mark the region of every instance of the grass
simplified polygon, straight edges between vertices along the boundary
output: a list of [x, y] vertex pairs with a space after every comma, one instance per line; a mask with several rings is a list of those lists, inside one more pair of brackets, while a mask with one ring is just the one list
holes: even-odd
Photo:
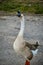
[[[19, 10], [26, 13], [32, 13], [39, 14], [43, 14], [43, 3], [35, 2], [37, 3], [30, 3], [28, 0], [23, 2], [19, 2], [16, 0], [7, 0], [3, 2], [0, 2], [0, 11], [1, 11], [14, 12], [18, 10]], [[20, 1], [21, 0], [19, 0], [19, 1]]]

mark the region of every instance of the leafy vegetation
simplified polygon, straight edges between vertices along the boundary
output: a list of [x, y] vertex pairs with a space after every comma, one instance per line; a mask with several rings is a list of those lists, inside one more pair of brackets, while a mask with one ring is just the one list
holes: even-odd
[[14, 12], [18, 10], [21, 10], [22, 12], [29, 13], [42, 14], [43, 14], [43, 3], [41, 1], [41, 3], [37, 0], [33, 0], [35, 2], [31, 2], [32, 0], [2, 0], [0, 3], [0, 11], [3, 11]]

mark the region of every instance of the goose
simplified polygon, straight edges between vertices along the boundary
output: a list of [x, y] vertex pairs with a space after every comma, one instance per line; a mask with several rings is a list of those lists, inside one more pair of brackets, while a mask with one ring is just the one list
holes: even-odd
[[38, 50], [38, 45], [39, 47], [38, 41], [35, 42], [35, 44], [32, 44], [24, 40], [23, 36], [24, 32], [25, 22], [24, 15], [20, 13], [22, 12], [18, 11], [17, 14], [17, 15], [21, 20], [21, 24], [20, 31], [15, 41], [14, 42], [13, 47], [16, 53], [18, 53], [22, 55], [23, 56], [25, 56], [23, 57], [27, 60], [26, 61], [25, 65], [30, 65], [30, 61], [33, 57], [33, 56], [37, 54]]

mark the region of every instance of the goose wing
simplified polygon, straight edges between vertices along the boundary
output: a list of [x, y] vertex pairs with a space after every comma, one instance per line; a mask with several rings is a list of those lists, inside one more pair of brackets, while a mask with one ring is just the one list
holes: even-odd
[[37, 49], [39, 45], [37, 41], [35, 44], [34, 44], [27, 41], [25, 41], [25, 45], [29, 48], [31, 49], [29, 50], [36, 50]]

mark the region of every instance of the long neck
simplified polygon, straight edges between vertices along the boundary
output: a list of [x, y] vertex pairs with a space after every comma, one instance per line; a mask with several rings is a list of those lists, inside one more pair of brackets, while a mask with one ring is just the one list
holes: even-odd
[[19, 36], [23, 36], [24, 30], [24, 25], [25, 27], [24, 20], [24, 15], [21, 20], [21, 26], [19, 34]]

